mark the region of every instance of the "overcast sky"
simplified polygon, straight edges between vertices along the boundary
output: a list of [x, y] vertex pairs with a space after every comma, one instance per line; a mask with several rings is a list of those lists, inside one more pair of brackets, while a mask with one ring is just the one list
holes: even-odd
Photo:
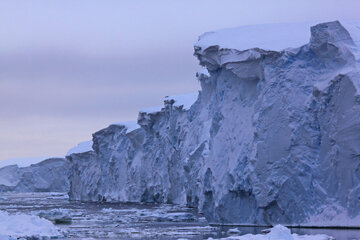
[[193, 45], [201, 33], [222, 28], [253, 24], [288, 22], [319, 21], [359, 18], [360, 0], [243, 0], [212, 0], [144, 1], [130, 0], [126, 1], [54, 0], [32, 1], [0, 0], [0, 160], [11, 158], [64, 155], [68, 149], [80, 142], [90, 139], [93, 132], [105, 127], [111, 123], [136, 119], [138, 110], [152, 106], [161, 105], [163, 96], [197, 91], [200, 87], [194, 75], [199, 68], [197, 60], [193, 56]]

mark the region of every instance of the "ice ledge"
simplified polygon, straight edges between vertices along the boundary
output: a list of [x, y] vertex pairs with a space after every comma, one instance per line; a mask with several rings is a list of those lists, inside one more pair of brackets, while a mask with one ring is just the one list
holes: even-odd
[[207, 67], [210, 72], [228, 63], [256, 61], [267, 55], [281, 54], [285, 51], [294, 52], [293, 48], [298, 48], [309, 44], [311, 49], [320, 52], [331, 52], [332, 48], [327, 48], [328, 45], [345, 45], [358, 61], [359, 59], [360, 21], [339, 23], [339, 21], [334, 21], [315, 25], [313, 22], [303, 23], [281, 24], [272, 24], [247, 26], [210, 32], [201, 35], [194, 47], [194, 54], [199, 60], [201, 65]]
[[219, 49], [236, 49], [240, 51], [255, 48], [260, 48], [265, 50], [280, 51], [289, 47], [297, 47], [308, 43], [310, 36], [310, 27], [316, 23], [311, 22], [306, 23], [276, 24], [252, 25], [226, 29], [205, 33], [199, 37], [198, 41], [195, 45], [195, 47], [204, 50], [212, 46], [219, 46]]

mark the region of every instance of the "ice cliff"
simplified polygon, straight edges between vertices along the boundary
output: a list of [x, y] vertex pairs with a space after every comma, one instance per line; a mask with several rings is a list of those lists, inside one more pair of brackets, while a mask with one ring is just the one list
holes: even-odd
[[165, 98], [164, 106], [140, 111], [137, 123], [114, 124], [93, 134], [92, 151], [74, 153], [67, 157], [71, 163], [69, 196], [73, 199], [96, 201], [165, 202], [195, 207], [202, 211], [210, 222], [264, 225], [274, 224], [323, 226], [360, 225], [360, 104], [359, 39], [360, 25], [343, 24], [336, 21], [316, 25], [309, 29], [307, 24], [258, 26], [223, 30], [204, 34], [195, 45], [195, 55], [206, 69], [196, 75], [202, 87], [200, 93]]
[[19, 165], [15, 164], [10, 165], [0, 168], [0, 192], [5, 192], [9, 191], [18, 192], [65, 192], [69, 191], [69, 181], [68, 177], [69, 165], [68, 161], [64, 158], [50, 158], [32, 165], [24, 167], [20, 164]]

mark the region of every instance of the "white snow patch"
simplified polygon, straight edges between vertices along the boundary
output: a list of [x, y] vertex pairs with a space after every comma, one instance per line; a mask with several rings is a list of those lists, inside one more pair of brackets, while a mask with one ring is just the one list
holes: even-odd
[[165, 101], [169, 101], [174, 100], [173, 106], [178, 107], [182, 106], [184, 110], [189, 110], [192, 105], [194, 104], [198, 97], [198, 92], [195, 93], [185, 94], [180, 95], [168, 96], [165, 97]]
[[80, 143], [76, 146], [72, 148], [67, 152], [66, 156], [68, 156], [72, 154], [81, 153], [90, 151], [94, 150], [92, 149], [93, 141], [91, 140], [89, 141], [85, 141]]
[[125, 126], [127, 129], [126, 133], [129, 133], [141, 127], [140, 126], [136, 121], [127, 121], [125, 122], [115, 123], [111, 125]]
[[[245, 50], [255, 48], [260, 48], [266, 50], [280, 51], [290, 47], [292, 48], [299, 47], [308, 43], [310, 39], [310, 27], [318, 24], [318, 22], [306, 22], [302, 23], [290, 23], [268, 24], [243, 26], [219, 30], [212, 32], [207, 32], [200, 36], [198, 42], [194, 45], [197, 47], [201, 47], [202, 51], [211, 46], [218, 46], [223, 49], [230, 49]], [[340, 21], [340, 22], [349, 32], [354, 41], [358, 45], [360, 45], [360, 20], [352, 21]]]
[[210, 74], [207, 68], [200, 68], [202, 69], [197, 72], [197, 76], [201, 76], [202, 75], [206, 77], [210, 77]]
[[[275, 227], [271, 228], [269, 233], [267, 234], [259, 234], [255, 235], [251, 234], [247, 234], [242, 236], [232, 236], [225, 238], [220, 238], [224, 240], [226, 239], [229, 240], [231, 239], [238, 240], [330, 240], [335, 239], [329, 236], [321, 234], [319, 235], [303, 235], [291, 234], [291, 231], [287, 228], [281, 225], [276, 225]], [[208, 239], [212, 239], [214, 238], [210, 238]]]
[[44, 157], [25, 158], [16, 158], [4, 160], [0, 161], [0, 168], [11, 165], [18, 165], [18, 167], [27, 167], [33, 164], [36, 164], [44, 160], [51, 158], [63, 158], [63, 156], [55, 156], [57, 157], [51, 156], [46, 156]]
[[259, 48], [267, 50], [271, 50], [280, 51], [289, 47], [298, 47], [307, 44], [310, 38], [310, 27], [316, 24], [309, 22], [307, 23], [302, 23], [270, 24], [243, 26], [234, 28], [224, 29], [212, 32], [208, 32], [200, 36], [199, 41], [194, 45], [203, 49], [203, 50], [211, 46], [218, 46], [223, 48], [243, 50], [255, 48]]
[[22, 214], [10, 215], [6, 212], [0, 211], [0, 240], [17, 238], [24, 237], [55, 237], [60, 235], [58, 229], [49, 221], [45, 219], [38, 217], [38, 216]]
[[163, 106], [156, 106], [148, 108], [147, 108], [140, 111], [140, 113], [153, 114], [160, 112], [162, 110]]

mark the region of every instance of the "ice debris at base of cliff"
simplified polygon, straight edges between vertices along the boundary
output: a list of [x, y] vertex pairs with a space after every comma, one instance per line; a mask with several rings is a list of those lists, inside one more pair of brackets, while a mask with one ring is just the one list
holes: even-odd
[[[331, 237], [326, 235], [320, 234], [322, 235], [305, 235], [291, 234], [291, 231], [287, 228], [281, 225], [277, 225], [272, 228], [271, 228], [269, 233], [265, 234], [259, 234], [255, 235], [251, 234], [247, 234], [242, 236], [232, 236], [224, 238], [219, 239], [222, 240], [232, 240], [230, 239], [237, 240], [333, 240], [335, 239]], [[209, 240], [213, 240], [213, 238], [209, 238]]]
[[49, 221], [45, 219], [35, 216], [23, 214], [10, 215], [6, 212], [0, 211], [0, 240], [8, 240], [34, 237], [30, 239], [41, 239], [45, 237], [53, 237], [60, 236], [58, 229]]
[[137, 123], [141, 126], [128, 134], [125, 127], [112, 125], [93, 134], [93, 151], [80, 154], [73, 154], [68, 157], [71, 163], [69, 196], [73, 199], [96, 201], [162, 202], [187, 205], [203, 212], [209, 222], [260, 225], [272, 225], [277, 224], [322, 226], [326, 223], [340, 224], [332, 219], [332, 206], [339, 206], [347, 220], [345, 226], [359, 226], [360, 205], [360, 102], [359, 41], [360, 23], [340, 23], [336, 21], [315, 25], [301, 24], [254, 26], [222, 30], [202, 35], [195, 45], [195, 55], [206, 70], [196, 74], [202, 88], [195, 102], [188, 108], [181, 108], [176, 101], [165, 101], [164, 106], [140, 111]]

